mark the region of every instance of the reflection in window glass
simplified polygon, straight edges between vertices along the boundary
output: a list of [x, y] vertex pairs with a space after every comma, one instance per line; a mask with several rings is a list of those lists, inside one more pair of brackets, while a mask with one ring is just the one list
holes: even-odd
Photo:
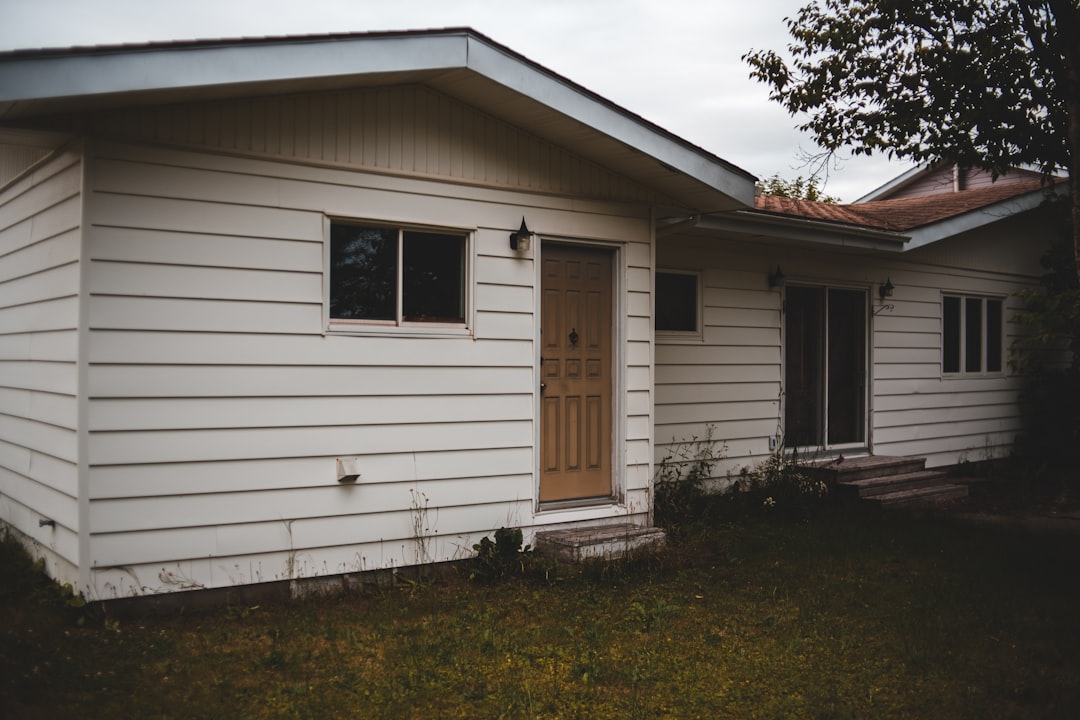
[[466, 236], [459, 234], [406, 231], [395, 228], [372, 227], [333, 222], [330, 231], [330, 317], [334, 319], [395, 323], [434, 323], [461, 325], [466, 323]]
[[330, 265], [330, 317], [343, 319], [394, 320], [396, 316], [397, 238], [397, 230], [333, 224], [331, 228]]

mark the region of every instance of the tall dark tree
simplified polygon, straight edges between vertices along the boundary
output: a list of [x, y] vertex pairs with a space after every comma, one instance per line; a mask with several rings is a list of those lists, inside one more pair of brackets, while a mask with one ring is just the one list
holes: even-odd
[[878, 153], [920, 162], [946, 161], [999, 173], [1018, 165], [1034, 166], [1048, 174], [1064, 171], [1070, 175], [1073, 258], [1080, 274], [1080, 132], [1080, 0], [812, 0], [786, 23], [792, 38], [786, 57], [772, 50], [752, 51], [745, 56], [753, 77], [771, 86], [771, 95], [793, 114], [807, 118], [800, 128], [810, 132], [828, 155], [847, 146], [858, 155]]

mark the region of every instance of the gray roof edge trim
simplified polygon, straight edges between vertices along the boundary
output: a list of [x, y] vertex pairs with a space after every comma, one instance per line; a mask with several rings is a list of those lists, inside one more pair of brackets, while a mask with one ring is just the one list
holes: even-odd
[[702, 230], [747, 232], [754, 231], [761, 236], [801, 241], [824, 245], [900, 251], [909, 240], [908, 236], [899, 233], [777, 215], [769, 215], [757, 211], [740, 210], [728, 213], [703, 215], [697, 227]]
[[[107, 48], [59, 53], [12, 53], [0, 56], [0, 102], [26, 101], [68, 97], [86, 97], [118, 93], [176, 89], [377, 73], [460, 68], [467, 66], [468, 34], [462, 30], [443, 33], [355, 35], [319, 42], [305, 37], [285, 38], [272, 42], [225, 42]], [[176, 57], [185, 58], [185, 72], [177, 73]], [[371, 46], [383, 44], [381, 52], [371, 53]], [[353, 52], [360, 44], [367, 48], [367, 52]]]
[[[755, 176], [571, 81], [478, 34], [471, 34], [467, 65], [470, 69], [495, 82], [544, 104], [555, 110], [637, 150], [678, 172], [693, 178], [749, 207], [753, 205]], [[514, 60], [518, 65], [505, 62], [507, 58]], [[522, 72], [522, 65], [526, 66], [531, 72]]]
[[[1035, 209], [1041, 205], [1046, 197], [1046, 189], [1042, 189], [1012, 198], [934, 223], [914, 228], [908, 231], [912, 239], [911, 243], [905, 248], [905, 252], [926, 246], [971, 230], [986, 226], [1020, 213]], [[1068, 183], [1061, 183], [1053, 187], [1053, 192], [1060, 197], [1069, 195]]]

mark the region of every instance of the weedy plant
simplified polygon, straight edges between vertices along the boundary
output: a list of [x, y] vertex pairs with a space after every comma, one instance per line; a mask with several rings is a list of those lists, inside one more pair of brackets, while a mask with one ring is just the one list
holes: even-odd
[[798, 452], [787, 455], [778, 449], [763, 462], [752, 469], [744, 468], [736, 484], [737, 500], [741, 510], [753, 513], [760, 513], [787, 518], [804, 518], [828, 496], [828, 487], [826, 483], [818, 479], [800, 462]]
[[702, 519], [709, 504], [710, 494], [707, 484], [712, 477], [713, 468], [725, 455], [727, 447], [714, 439], [715, 426], [709, 424], [703, 437], [694, 436], [689, 440], [674, 442], [658, 465], [654, 481], [654, 516], [656, 524], [672, 531], [679, 529], [680, 525]]

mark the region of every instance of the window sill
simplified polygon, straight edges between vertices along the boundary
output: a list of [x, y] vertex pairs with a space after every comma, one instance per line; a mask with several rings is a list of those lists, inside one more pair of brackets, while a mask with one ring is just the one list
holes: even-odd
[[981, 372], [959, 373], [942, 373], [941, 378], [943, 380], [987, 379], [991, 379], [1004, 378], [1008, 377], [1008, 373], [1001, 371], [995, 372]]
[[700, 344], [704, 342], [703, 333], [699, 332], [657, 331], [654, 334], [656, 344], [660, 345], [687, 344]]
[[326, 330], [326, 335], [364, 337], [400, 337], [423, 338], [473, 338], [473, 331], [467, 327], [451, 327], [447, 326], [427, 327], [411, 325], [406, 326], [388, 325], [373, 325], [337, 323], [330, 323]]

